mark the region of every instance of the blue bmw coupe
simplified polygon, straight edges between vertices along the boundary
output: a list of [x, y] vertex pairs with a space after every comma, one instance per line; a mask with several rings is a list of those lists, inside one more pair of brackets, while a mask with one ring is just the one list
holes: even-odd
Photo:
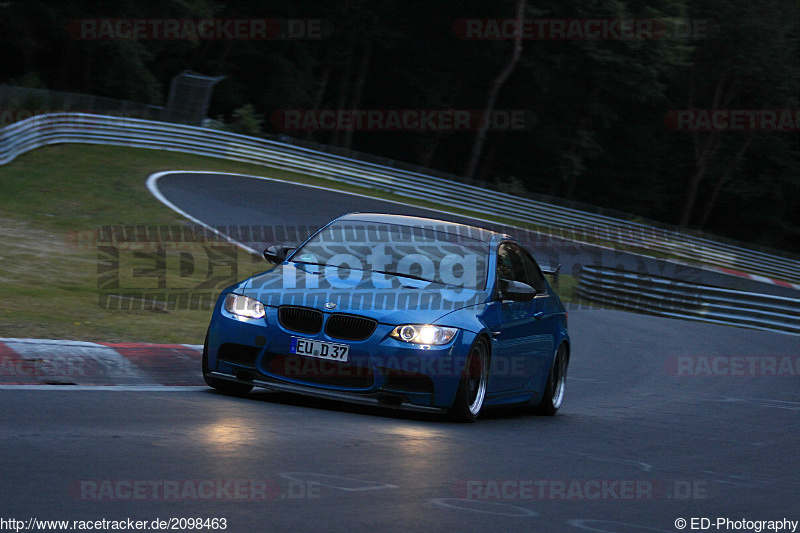
[[216, 304], [205, 341], [202, 364], [206, 384], [225, 393], [242, 395], [257, 387], [327, 398], [405, 408], [444, 411], [456, 420], [475, 421], [486, 406], [524, 404], [539, 414], [554, 415], [563, 402], [570, 351], [566, 310], [529, 251], [509, 236], [480, 228], [432, 219], [395, 215], [358, 213], [342, 216], [326, 225], [297, 248], [268, 248], [263, 255], [275, 266], [224, 290]]

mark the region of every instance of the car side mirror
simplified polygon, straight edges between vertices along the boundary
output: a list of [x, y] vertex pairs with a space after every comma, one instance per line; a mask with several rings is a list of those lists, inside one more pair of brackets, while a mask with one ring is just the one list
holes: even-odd
[[285, 260], [287, 256], [291, 254], [296, 248], [292, 247], [277, 247], [273, 245], [265, 249], [263, 253], [265, 259], [269, 262], [277, 264]]
[[522, 282], [501, 279], [499, 282], [498, 296], [500, 300], [507, 300], [519, 302], [527, 302], [532, 300], [536, 295], [536, 290], [531, 286]]
[[546, 268], [540, 268], [543, 274], [552, 276], [553, 284], [557, 286], [559, 281], [559, 273], [561, 266], [563, 265], [559, 264], [554, 267], [552, 265]]

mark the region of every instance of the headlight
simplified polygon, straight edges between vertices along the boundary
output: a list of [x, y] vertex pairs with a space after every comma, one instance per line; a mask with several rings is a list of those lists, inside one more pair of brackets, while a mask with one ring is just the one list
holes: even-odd
[[457, 332], [456, 328], [445, 327], [430, 325], [399, 325], [389, 334], [394, 338], [399, 340], [416, 344], [435, 345], [440, 345], [445, 344], [451, 340]]
[[262, 303], [250, 297], [234, 294], [227, 294], [225, 301], [225, 308], [228, 312], [237, 316], [254, 319], [260, 319], [265, 317], [265, 310]]

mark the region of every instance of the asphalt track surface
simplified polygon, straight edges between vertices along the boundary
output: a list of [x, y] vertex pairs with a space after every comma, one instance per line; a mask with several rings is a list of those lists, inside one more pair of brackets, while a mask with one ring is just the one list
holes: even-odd
[[[565, 403], [557, 417], [538, 417], [511, 410], [491, 410], [475, 424], [454, 424], [437, 415], [400, 412], [256, 391], [245, 398], [227, 397], [201, 387], [166, 387], [161, 390], [42, 388], [36, 390], [0, 387], [1, 497], [3, 517], [73, 520], [183, 518], [227, 518], [230, 531], [611, 531], [616, 532], [673, 531], [676, 518], [799, 519], [800, 469], [797, 426], [800, 409], [797, 369], [782, 376], [733, 376], [697, 363], [679, 373], [675, 357], [704, 355], [707, 361], [733, 356], [797, 356], [797, 339], [791, 336], [609, 311], [582, 310], [569, 314], [574, 345]], [[241, 500], [223, 490], [209, 493], [199, 481], [240, 483]], [[181, 498], [163, 495], [163, 485], [179, 482]], [[248, 491], [249, 480], [262, 481], [270, 490]], [[134, 495], [132, 482], [148, 484]]]
[[[510, 409], [488, 411], [476, 424], [455, 424], [433, 414], [408, 413], [256, 391], [244, 398], [227, 397], [202, 387], [113, 388], [94, 390], [78, 387], [0, 387], [0, 504], [0, 518], [82, 520], [226, 518], [228, 531], [599, 531], [625, 533], [675, 530], [676, 519], [800, 520], [800, 390], [799, 343], [795, 336], [585, 308], [569, 311], [573, 351], [564, 406], [554, 418], [538, 417]], [[288, 187], [240, 196], [232, 179], [216, 190], [188, 180], [183, 184], [164, 182], [161, 191], [207, 223], [218, 225], [308, 224], [312, 214], [325, 223], [331, 211], [366, 211], [376, 209], [364, 199]], [[200, 371], [181, 370], [192, 375], [175, 380], [191, 384]], [[395, 212], [416, 214], [412, 208], [399, 208]]]
[[[156, 187], [166, 200], [197, 220], [218, 228], [258, 251], [273, 243], [247, 236], [247, 230], [267, 227], [260, 235], [270, 234], [283, 245], [296, 245], [316, 229], [341, 215], [352, 212], [371, 212], [400, 214], [436, 218], [462, 223], [474, 224], [509, 233], [530, 246], [541, 265], [562, 265], [561, 273], [578, 274], [581, 264], [623, 269], [692, 283], [767, 294], [798, 298], [798, 291], [785, 287], [773, 285], [697, 267], [645, 257], [621, 251], [523, 231], [508, 227], [385, 200], [252, 177], [211, 173], [185, 173], [162, 175], [156, 182]], [[437, 200], [420, 191], [420, 199]]]

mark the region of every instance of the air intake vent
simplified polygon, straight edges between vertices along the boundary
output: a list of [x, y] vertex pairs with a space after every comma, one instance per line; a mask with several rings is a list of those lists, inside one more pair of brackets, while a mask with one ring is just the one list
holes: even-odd
[[259, 348], [245, 345], [229, 343], [225, 343], [220, 346], [218, 353], [218, 358], [223, 361], [239, 365], [250, 367], [255, 367], [255, 361], [260, 350]]

